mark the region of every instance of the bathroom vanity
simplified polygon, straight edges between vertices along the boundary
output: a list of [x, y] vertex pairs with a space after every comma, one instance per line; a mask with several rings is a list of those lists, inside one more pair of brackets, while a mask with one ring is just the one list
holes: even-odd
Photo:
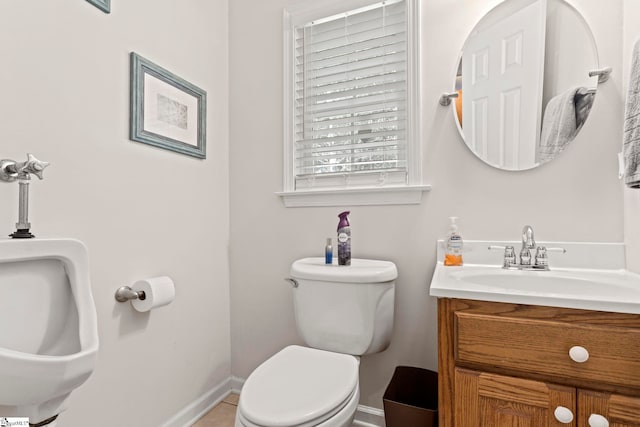
[[444, 244], [440, 241], [438, 245], [438, 260], [430, 288], [430, 295], [438, 297], [439, 427], [503, 427], [522, 426], [625, 427], [640, 427], [640, 276], [624, 269], [624, 248], [622, 244], [580, 243], [557, 242], [537, 244], [548, 248], [560, 247], [564, 250], [551, 253], [544, 271], [521, 265], [522, 257], [513, 266], [495, 248], [509, 248], [521, 242], [466, 241], [463, 267], [445, 267], [442, 262]]
[[[439, 339], [439, 388], [440, 427], [517, 426], [636, 427], [640, 425], [640, 315], [517, 304], [477, 301], [442, 297], [438, 302]], [[582, 363], [571, 358], [580, 356], [588, 358]], [[585, 348], [589, 355], [582, 354], [575, 347]]]

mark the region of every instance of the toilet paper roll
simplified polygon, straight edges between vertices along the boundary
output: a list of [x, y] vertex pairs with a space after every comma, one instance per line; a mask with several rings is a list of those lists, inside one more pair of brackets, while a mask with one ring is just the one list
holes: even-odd
[[130, 287], [135, 291], [144, 291], [145, 295], [145, 299], [136, 299], [131, 301], [133, 308], [140, 312], [145, 312], [155, 308], [169, 304], [175, 299], [175, 288], [172, 279], [166, 276], [161, 276], [137, 281]]

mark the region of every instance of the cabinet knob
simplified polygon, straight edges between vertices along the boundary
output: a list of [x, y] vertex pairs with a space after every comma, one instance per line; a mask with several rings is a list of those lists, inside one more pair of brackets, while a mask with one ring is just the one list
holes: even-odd
[[573, 346], [569, 351], [570, 358], [574, 361], [578, 363], [582, 363], [586, 362], [589, 358], [589, 353], [586, 348], [579, 346]]
[[589, 426], [590, 427], [609, 427], [609, 423], [607, 419], [601, 415], [597, 414], [591, 414], [588, 420]]
[[564, 424], [569, 424], [573, 422], [574, 416], [571, 410], [567, 408], [562, 406], [558, 406], [554, 411], [554, 415], [557, 421]]

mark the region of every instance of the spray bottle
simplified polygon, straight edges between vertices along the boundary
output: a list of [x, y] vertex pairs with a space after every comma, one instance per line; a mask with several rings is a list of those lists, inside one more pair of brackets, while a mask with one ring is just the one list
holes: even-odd
[[340, 221], [337, 228], [338, 240], [338, 261], [339, 265], [351, 265], [351, 236], [350, 225], [348, 219], [349, 211], [346, 211], [339, 214]]

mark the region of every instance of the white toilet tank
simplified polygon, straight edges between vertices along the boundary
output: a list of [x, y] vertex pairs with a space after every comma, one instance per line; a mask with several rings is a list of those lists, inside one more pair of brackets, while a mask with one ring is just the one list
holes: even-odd
[[298, 331], [308, 346], [319, 349], [354, 355], [361, 355], [380, 352], [388, 347], [393, 326], [395, 283], [397, 272], [395, 264], [388, 261], [352, 259], [350, 266], [326, 265], [324, 258], [306, 258], [295, 261], [292, 265], [290, 274], [297, 284], [293, 291], [294, 309]]

